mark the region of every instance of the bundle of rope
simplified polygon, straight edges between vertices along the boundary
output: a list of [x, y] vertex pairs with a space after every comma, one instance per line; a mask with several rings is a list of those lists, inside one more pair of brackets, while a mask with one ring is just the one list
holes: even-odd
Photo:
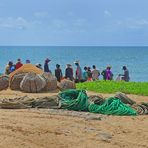
[[148, 103], [141, 103], [139, 104], [135, 104], [131, 106], [132, 108], [136, 110], [139, 115], [147, 115], [148, 113]]
[[132, 109], [131, 107], [127, 105], [122, 102], [121, 101], [120, 99], [112, 97], [111, 97], [106, 100], [105, 101], [102, 105], [99, 105], [92, 103], [89, 105], [88, 109], [90, 112], [103, 114], [112, 115], [118, 115], [122, 116], [127, 115], [137, 115], [137, 114], [136, 110]]
[[58, 96], [43, 97], [35, 98], [31, 98], [27, 96], [22, 96], [24, 97], [20, 97], [12, 99], [7, 98], [5, 99], [0, 100], [0, 109], [20, 109], [35, 108], [48, 108], [53, 109], [57, 108], [55, 109], [59, 108], [58, 103]]
[[9, 77], [7, 75], [4, 75], [0, 76], [0, 91], [3, 90], [7, 89], [9, 85]]
[[[127, 115], [137, 115], [137, 114], [136, 110], [133, 109], [129, 106], [123, 103], [120, 99], [112, 97], [106, 100], [102, 99], [104, 98], [96, 97], [95, 103], [91, 103], [88, 99], [88, 97], [86, 93], [86, 91], [82, 90], [68, 90], [59, 94], [59, 96], [61, 104], [61, 108], [70, 110], [83, 111], [88, 111], [93, 113], [97, 113], [111, 115], [122, 115], [120, 116]], [[92, 98], [94, 98], [93, 96]]]
[[67, 90], [59, 94], [59, 100], [61, 108], [70, 110], [81, 111], [86, 111], [88, 108], [89, 103], [88, 101], [88, 97], [85, 90], [81, 90], [69, 89], [71, 90]]

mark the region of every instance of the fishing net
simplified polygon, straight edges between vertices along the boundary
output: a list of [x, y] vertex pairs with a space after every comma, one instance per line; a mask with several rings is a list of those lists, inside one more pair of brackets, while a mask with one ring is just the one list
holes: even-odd
[[23, 66], [13, 72], [9, 75], [10, 77], [10, 81], [11, 81], [14, 75], [22, 73], [26, 73], [33, 72], [37, 74], [41, 74], [44, 72], [42, 70], [38, 68], [34, 65], [30, 64], [24, 64]]
[[4, 75], [0, 76], [0, 91], [3, 90], [7, 89], [9, 85], [9, 77], [7, 75]]
[[112, 98], [108, 98], [102, 105], [99, 105], [92, 103], [89, 105], [88, 110], [93, 113], [97, 113], [111, 115], [118, 115], [122, 116], [127, 115], [137, 115], [137, 114], [136, 110], [133, 109], [129, 106], [125, 104], [119, 99], [118, 98], [110, 97]]
[[126, 95], [124, 94], [125, 93], [117, 92], [114, 97], [117, 98], [119, 98], [123, 103], [131, 105], [136, 104], [136, 102], [131, 99]]
[[123, 103], [120, 99], [112, 97], [105, 100], [104, 101], [100, 98], [97, 102], [91, 104], [86, 93], [84, 90], [68, 90], [59, 94], [60, 101], [61, 105], [61, 108], [70, 110], [81, 111], [88, 111], [94, 113], [104, 114], [111, 115], [118, 115], [122, 116], [127, 115], [137, 115], [137, 114], [136, 110], [133, 109], [129, 106]]
[[142, 103], [138, 104], [135, 104], [131, 106], [131, 107], [137, 111], [138, 115], [148, 115], [148, 103]]
[[17, 97], [13, 99], [8, 98], [2, 99], [0, 99], [0, 109], [20, 109], [35, 108], [42, 108], [51, 109], [55, 109], [59, 108], [58, 103], [58, 96], [48, 96], [35, 98], [31, 98], [27, 96], [23, 96], [21, 97]]
[[76, 89], [76, 87], [75, 82], [74, 82], [70, 80], [65, 79], [61, 80], [62, 81], [58, 84], [58, 88], [62, 91], [70, 89]]
[[81, 111], [86, 111], [88, 108], [89, 103], [88, 101], [88, 97], [85, 90], [81, 90], [69, 89], [71, 90], [67, 90], [59, 94], [59, 99], [60, 99], [59, 101], [61, 105], [61, 108], [70, 110]]

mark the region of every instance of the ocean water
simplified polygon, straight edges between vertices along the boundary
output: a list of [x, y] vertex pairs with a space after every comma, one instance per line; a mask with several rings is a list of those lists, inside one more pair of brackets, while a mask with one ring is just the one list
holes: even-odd
[[[96, 65], [97, 69], [101, 71], [108, 65], [112, 65], [112, 71], [114, 75], [114, 79], [116, 78], [119, 73], [123, 73], [122, 68], [123, 65], [126, 65], [128, 67], [130, 74], [131, 81], [139, 81], [144, 82], [144, 81], [148, 82], [148, 47], [97, 47], [71, 46], [73, 47], [68, 46], [64, 47], [57, 46], [51, 47], [53, 46], [45, 47], [47, 46], [42, 47], [28, 46], [0, 46], [0, 73], [3, 73], [6, 65], [8, 61], [12, 61], [15, 63], [18, 58], [21, 58], [24, 63], [26, 59], [30, 59], [33, 64], [39, 63], [44, 64], [44, 60], [48, 57], [51, 61], [49, 66], [52, 71], [53, 72], [54, 72], [55, 66], [56, 64], [60, 64], [64, 74], [65, 66], [69, 63], [73, 65], [73, 68], [75, 68], [74, 61], [79, 59], [82, 70], [84, 66], [88, 66], [92, 67], [92, 65]], [[102, 79], [102, 76], [100, 76], [100, 79]]]

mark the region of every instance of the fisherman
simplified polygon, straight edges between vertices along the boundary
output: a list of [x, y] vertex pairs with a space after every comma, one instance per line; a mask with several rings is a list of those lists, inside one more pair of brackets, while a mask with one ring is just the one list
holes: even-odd
[[51, 73], [51, 70], [49, 69], [49, 65], [48, 65], [51, 60], [47, 58], [45, 61], [44, 66], [44, 72], [48, 72]]
[[57, 79], [58, 82], [60, 82], [62, 78], [62, 71], [59, 64], [56, 64], [55, 75]]
[[106, 69], [104, 69], [101, 73], [102, 77], [103, 75], [103, 80], [106, 80]]
[[106, 80], [113, 80], [113, 74], [111, 70], [111, 66], [109, 66], [111, 65], [107, 66], [106, 71]]
[[86, 66], [84, 68], [83, 76], [83, 80], [84, 82], [88, 80], [88, 71], [86, 70], [88, 70]]
[[102, 71], [101, 75], [103, 76], [103, 80], [112, 80], [113, 78], [113, 73], [111, 71], [111, 66], [109, 65], [108, 64], [107, 68]]
[[10, 74], [10, 68], [9, 63], [8, 63], [5, 68], [5, 74], [8, 75]]
[[91, 68], [89, 67], [87, 67], [88, 75], [88, 81], [92, 81], [92, 75]]
[[97, 70], [95, 65], [91, 66], [93, 67], [92, 73], [92, 77], [93, 81], [98, 80], [99, 80], [99, 76], [100, 74], [99, 70]]
[[18, 69], [22, 66], [24, 65], [21, 63], [21, 59], [18, 59], [16, 65], [15, 64], [16, 68], [17, 69]]
[[76, 61], [74, 62], [77, 68], [76, 67], [75, 78], [76, 83], [77, 82], [81, 82], [82, 78], [82, 72], [79, 61]]
[[16, 67], [15, 69], [15, 66], [12, 61], [9, 61], [8, 66], [9, 64], [9, 74], [14, 71], [15, 71]]
[[67, 64], [67, 67], [65, 71], [65, 78], [70, 80], [73, 81], [74, 80], [73, 75], [73, 69], [71, 65], [72, 64]]
[[129, 76], [129, 72], [126, 66], [124, 66], [123, 65], [122, 70], [124, 70], [124, 74], [119, 74], [120, 77], [121, 75], [121, 79], [127, 82], [129, 82], [130, 78]]

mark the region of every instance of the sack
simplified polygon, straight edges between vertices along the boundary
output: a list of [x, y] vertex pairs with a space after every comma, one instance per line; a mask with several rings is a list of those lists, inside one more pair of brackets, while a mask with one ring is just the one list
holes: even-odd
[[21, 90], [28, 93], [37, 93], [41, 91], [45, 86], [46, 85], [46, 81], [39, 75], [35, 73], [28, 73], [28, 75], [27, 73], [21, 82], [20, 85]]
[[46, 82], [46, 84], [43, 90], [46, 91], [52, 91], [57, 89], [57, 78], [50, 73], [44, 72], [41, 76]]
[[3, 90], [7, 89], [9, 86], [9, 77], [7, 75], [4, 75], [0, 76], [0, 91]]
[[58, 84], [58, 88], [62, 91], [69, 89], [76, 89], [76, 87], [75, 82], [65, 79], [63, 80]]
[[12, 81], [11, 79], [9, 86], [10, 84], [10, 89], [15, 90], [22, 90], [20, 88], [20, 84], [26, 74], [27, 73], [19, 73], [17, 74], [16, 74], [12, 77]]

